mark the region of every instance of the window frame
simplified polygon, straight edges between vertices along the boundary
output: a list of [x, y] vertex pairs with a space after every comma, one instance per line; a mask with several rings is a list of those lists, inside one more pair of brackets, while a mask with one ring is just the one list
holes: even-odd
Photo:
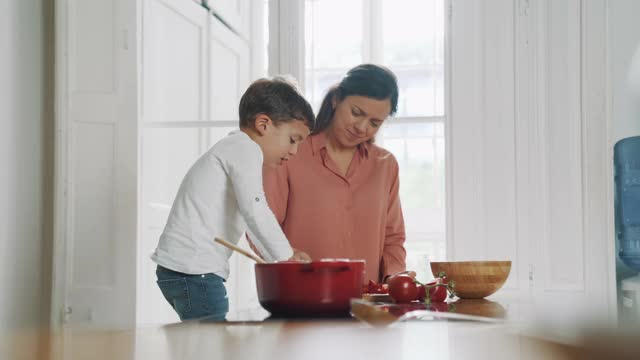
[[[301, 89], [305, 89], [306, 77], [305, 50], [305, 11], [306, 1], [292, 0], [269, 0], [269, 47], [268, 52], [269, 60], [268, 73], [271, 77], [276, 74], [289, 73], [297, 79]], [[451, 216], [452, 212], [451, 203], [452, 175], [451, 156], [452, 142], [449, 129], [452, 110], [451, 97], [451, 34], [452, 0], [443, 0], [444, 12], [444, 94], [443, 115], [431, 116], [395, 116], [392, 120], [393, 124], [416, 124], [435, 123], [442, 124], [445, 145], [444, 152], [444, 193], [445, 230], [444, 237], [446, 254], [452, 254], [452, 241], [453, 233]], [[363, 39], [362, 46], [363, 62], [384, 63], [383, 43], [377, 39], [382, 39], [382, 27], [374, 25], [382, 23], [383, 9], [383, 0], [363, 0]]]

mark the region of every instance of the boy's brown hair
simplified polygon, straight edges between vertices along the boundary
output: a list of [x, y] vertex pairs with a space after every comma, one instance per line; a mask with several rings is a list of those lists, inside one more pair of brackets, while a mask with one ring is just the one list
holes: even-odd
[[280, 123], [296, 120], [303, 120], [307, 126], [312, 131], [315, 125], [315, 116], [310, 105], [297, 89], [293, 83], [282, 77], [275, 77], [270, 79], [264, 78], [257, 80], [250, 85], [241, 98], [239, 106], [239, 124], [241, 128], [250, 128], [257, 115], [262, 114], [269, 116], [276, 126]]

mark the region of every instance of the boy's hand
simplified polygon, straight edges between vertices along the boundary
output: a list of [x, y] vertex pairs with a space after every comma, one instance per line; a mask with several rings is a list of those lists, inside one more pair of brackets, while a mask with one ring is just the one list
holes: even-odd
[[291, 261], [311, 262], [311, 257], [306, 253], [302, 251], [295, 249], [292, 250], [294, 251], [293, 256], [288, 260]]

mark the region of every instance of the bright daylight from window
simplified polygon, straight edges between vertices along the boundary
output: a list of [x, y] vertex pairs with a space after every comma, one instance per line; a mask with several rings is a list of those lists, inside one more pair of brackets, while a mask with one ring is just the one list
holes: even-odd
[[392, 152], [400, 163], [400, 191], [407, 235], [407, 268], [416, 270], [420, 279], [431, 278], [428, 261], [445, 260], [445, 162], [444, 125], [445, 121], [444, 100], [444, 0], [382, 0], [376, 1], [306, 0], [305, 7], [306, 67], [305, 89], [307, 97], [317, 111], [326, 90], [339, 81], [349, 68], [367, 62], [382, 64], [390, 68], [398, 78], [400, 90], [398, 113], [386, 121], [375, 142]]

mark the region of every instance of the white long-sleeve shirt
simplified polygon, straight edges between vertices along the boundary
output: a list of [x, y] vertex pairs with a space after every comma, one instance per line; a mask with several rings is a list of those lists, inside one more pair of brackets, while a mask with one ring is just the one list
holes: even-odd
[[229, 274], [229, 259], [232, 251], [213, 241], [216, 236], [236, 244], [246, 231], [250, 234], [253, 244], [266, 261], [285, 260], [291, 257], [293, 252], [289, 243], [265, 199], [262, 178], [263, 155], [259, 145], [243, 132], [237, 131], [220, 140], [191, 167], [182, 182], [170, 212], [167, 222], [156, 249], [151, 258], [155, 263], [172, 270], [189, 274], [213, 273], [226, 279]]

